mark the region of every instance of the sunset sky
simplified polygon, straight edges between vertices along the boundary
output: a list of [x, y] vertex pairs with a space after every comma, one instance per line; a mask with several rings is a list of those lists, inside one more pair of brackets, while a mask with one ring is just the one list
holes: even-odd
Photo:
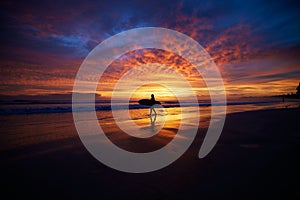
[[[76, 74], [82, 62], [91, 50], [102, 41], [117, 33], [137, 27], [162, 27], [179, 31], [191, 37], [197, 41], [205, 48], [217, 65], [223, 77], [228, 96], [266, 96], [294, 92], [300, 80], [300, 4], [293, 1], [182, 1], [166, 0], [162, 1], [111, 1], [66, 1], [60, 2], [46, 1], [42, 3], [38, 1], [23, 2], [1, 1], [1, 26], [0, 95], [23, 95], [62, 94], [72, 92], [73, 85]], [[142, 63], [159, 63], [170, 66], [182, 74], [190, 81], [197, 80], [194, 86], [198, 96], [205, 95], [205, 85], [187, 61], [169, 52], [154, 50], [140, 50], [124, 56], [112, 63], [102, 80], [107, 86], [100, 87], [99, 92], [102, 96], [110, 96], [110, 84], [116, 82], [129, 68]], [[168, 74], [167, 70], [160, 72]]]

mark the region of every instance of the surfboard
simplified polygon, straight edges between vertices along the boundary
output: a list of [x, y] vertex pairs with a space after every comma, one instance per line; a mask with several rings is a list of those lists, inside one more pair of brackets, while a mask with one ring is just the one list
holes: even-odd
[[149, 99], [142, 99], [137, 102], [141, 105], [152, 106], [156, 104], [162, 104], [158, 101], [152, 101]]

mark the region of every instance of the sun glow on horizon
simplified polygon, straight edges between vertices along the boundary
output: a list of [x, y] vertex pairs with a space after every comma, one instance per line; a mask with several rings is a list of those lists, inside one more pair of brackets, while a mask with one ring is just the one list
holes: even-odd
[[150, 99], [152, 93], [153, 94], [154, 94], [157, 100], [160, 101], [175, 101], [177, 100], [176, 96], [171, 90], [164, 86], [159, 84], [145, 84], [134, 91], [134, 92], [131, 96], [130, 100], [133, 101], [137, 101], [141, 99]]

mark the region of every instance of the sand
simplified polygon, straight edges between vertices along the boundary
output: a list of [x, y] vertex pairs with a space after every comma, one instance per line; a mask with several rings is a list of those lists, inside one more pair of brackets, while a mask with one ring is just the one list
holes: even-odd
[[[33, 115], [41, 119], [53, 122], [51, 126], [44, 127], [40, 124], [31, 124], [31, 129], [22, 130], [22, 124], [11, 124], [9, 117], [1, 116], [1, 149], [0, 153], [1, 171], [1, 196], [7, 195], [11, 198], [51, 199], [184, 199], [271, 199], [275, 197], [285, 199], [299, 199], [300, 139], [299, 109], [278, 109], [276, 110], [254, 111], [230, 114], [227, 117], [224, 129], [218, 143], [210, 154], [201, 160], [197, 156], [206, 128], [200, 128], [196, 139], [187, 152], [178, 160], [164, 169], [146, 174], [132, 174], [116, 171], [100, 163], [91, 156], [82, 144], [76, 133], [70, 113], [46, 115]], [[13, 140], [13, 133], [18, 129], [25, 131], [23, 140], [18, 143]], [[34, 140], [26, 140], [26, 130], [36, 135]], [[28, 120], [34, 116], [23, 115], [24, 120]], [[4, 135], [10, 133], [10, 137]], [[26, 143], [22, 143], [25, 139]]]

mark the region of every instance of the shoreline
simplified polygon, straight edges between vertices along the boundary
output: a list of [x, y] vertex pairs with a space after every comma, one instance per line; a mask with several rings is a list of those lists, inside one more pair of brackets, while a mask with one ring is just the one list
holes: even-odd
[[[72, 103], [61, 102], [53, 103], [43, 103], [41, 102], [37, 104], [26, 103], [26, 104], [0, 104], [0, 116], [13, 115], [20, 115], [41, 114], [64, 113], [72, 113]], [[235, 109], [235, 106], [239, 108], [233, 112], [244, 112], [246, 107], [246, 110], [255, 110], [266, 109], [284, 107], [300, 107], [300, 99], [288, 99], [283, 103], [279, 98], [274, 101], [274, 97], [262, 98], [253, 98], [246, 99], [237, 99], [238, 101], [232, 99], [227, 101], [227, 108]], [[96, 103], [95, 108], [96, 112], [107, 111], [111, 111], [111, 106], [109, 102], [105, 102], [107, 103], [101, 104]], [[181, 106], [178, 103], [166, 101], [163, 105], [165, 109], [172, 108], [176, 108]], [[199, 100], [199, 108], [205, 109], [211, 107], [210, 101], [203, 101]], [[147, 107], [136, 104], [129, 104], [129, 110], [142, 109], [147, 109]], [[82, 107], [82, 108], [84, 112], [84, 107]], [[89, 109], [85, 111], [90, 111]]]

